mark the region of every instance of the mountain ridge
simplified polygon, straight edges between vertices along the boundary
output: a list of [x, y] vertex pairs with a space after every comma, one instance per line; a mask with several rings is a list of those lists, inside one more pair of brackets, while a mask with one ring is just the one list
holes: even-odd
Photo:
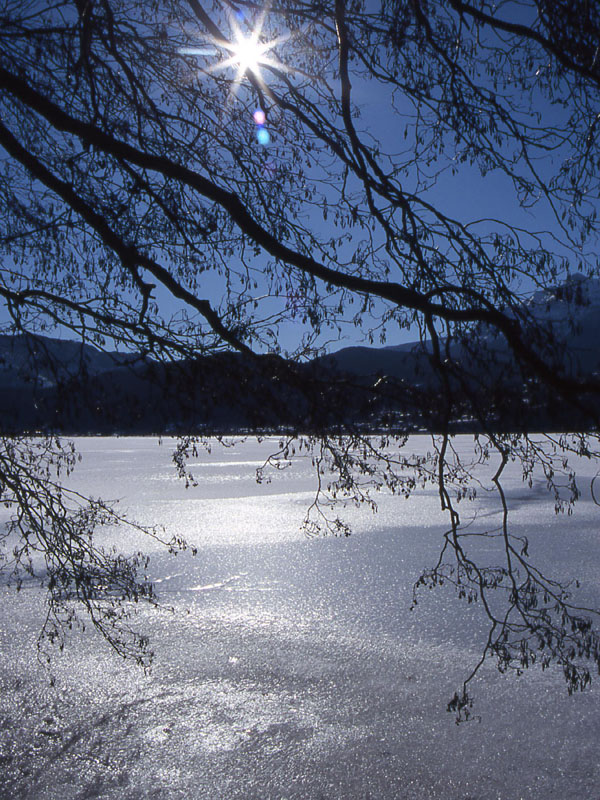
[[[383, 420], [435, 427], [443, 389], [431, 360], [431, 343], [419, 342], [379, 347], [352, 345], [302, 364], [290, 364], [284, 375], [273, 374], [267, 355], [251, 363], [235, 353], [222, 353], [164, 365], [141, 354], [102, 351], [90, 343], [24, 333], [13, 336], [0, 334], [0, 411], [3, 431], [14, 432], [44, 430], [95, 433], [159, 433], [173, 430], [263, 428], [323, 424], [335, 426], [336, 420], [378, 425]], [[475, 344], [467, 340], [449, 343], [447, 355], [453, 360], [452, 390], [460, 398], [466, 391], [491, 403], [500, 425], [517, 427], [531, 423], [536, 409], [541, 421], [561, 423], [564, 410], [550, 398], [528, 397], [527, 377], [518, 369], [505, 342], [493, 332], [479, 331]], [[569, 374], [596, 375], [600, 370], [600, 281], [576, 274], [560, 286], [533, 293], [522, 309], [524, 316], [534, 324], [551, 325], [557, 337], [560, 363]], [[375, 397], [372, 386], [382, 385]]]

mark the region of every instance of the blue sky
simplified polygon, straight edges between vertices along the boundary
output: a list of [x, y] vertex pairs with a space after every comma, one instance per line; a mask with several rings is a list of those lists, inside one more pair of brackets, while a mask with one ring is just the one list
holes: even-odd
[[[442, 211], [465, 223], [483, 219], [501, 219], [527, 230], [556, 230], [557, 226], [547, 206], [542, 201], [532, 210], [522, 210], [516, 200], [513, 186], [508, 178], [497, 171], [481, 176], [475, 167], [462, 164], [457, 175], [445, 174], [423, 195]], [[391, 114], [389, 93], [378, 84], [366, 84], [353, 77], [353, 101], [362, 112], [356, 127], [362, 132], [381, 142], [383, 151], [394, 152], [404, 146], [402, 142], [403, 114]], [[284, 296], [266, 303], [267, 312], [279, 310], [287, 304], [293, 312], [281, 327], [276, 341], [283, 349], [293, 349], [302, 337], [302, 325], [297, 312], [301, 298]], [[367, 329], [357, 329], [346, 323], [340, 335], [324, 333], [319, 342], [331, 351], [345, 345], [364, 343]], [[418, 332], [413, 328], [409, 330], [389, 326], [385, 344], [394, 345], [417, 339]], [[208, 299], [217, 305], [222, 293], [222, 279], [208, 273], [202, 289]], [[181, 312], [178, 304], [167, 291], [154, 292], [166, 317]], [[256, 147], [273, 153], [273, 159], [285, 157], [285, 151], [279, 147], [276, 136], [272, 136], [268, 142], [256, 142]], [[312, 214], [311, 221], [314, 231], [326, 237], [329, 229], [318, 214]], [[250, 113], [248, 123], [248, 137], [253, 138], [260, 131]], [[495, 230], [496, 222], [482, 222], [478, 229], [483, 233]], [[540, 109], [552, 119], [558, 112], [541, 102]], [[267, 255], [261, 255], [255, 262], [258, 268]], [[510, 14], [512, 8], [510, 4], [505, 6], [504, 14]], [[520, 287], [525, 290], [533, 289], [533, 285]], [[239, 94], [245, 94], [243, 81]], [[406, 115], [413, 111], [407, 107]]]

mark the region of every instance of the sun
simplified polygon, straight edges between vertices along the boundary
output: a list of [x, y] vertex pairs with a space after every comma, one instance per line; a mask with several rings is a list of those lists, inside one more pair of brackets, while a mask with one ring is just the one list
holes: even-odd
[[226, 64], [237, 65], [238, 69], [238, 77], [242, 78], [249, 70], [258, 76], [261, 63], [267, 63], [268, 59], [265, 59], [265, 55], [272, 45], [259, 43], [257, 34], [254, 32], [248, 37], [244, 36], [240, 31], [236, 31], [236, 41], [227, 45], [227, 49], [231, 52], [231, 57], [227, 60]]
[[265, 23], [266, 11], [265, 9], [255, 25], [246, 32], [241, 29], [235, 16], [230, 16], [230, 38], [211, 36], [206, 37], [204, 45], [178, 48], [180, 54], [208, 58], [220, 54], [226, 55], [208, 68], [208, 72], [225, 71], [233, 69], [236, 73], [232, 83], [232, 94], [234, 96], [246, 75], [263, 86], [262, 68], [271, 68], [285, 72], [293, 72], [290, 68], [275, 57], [274, 49], [292, 37], [290, 33], [265, 41], [263, 34], [263, 27]]

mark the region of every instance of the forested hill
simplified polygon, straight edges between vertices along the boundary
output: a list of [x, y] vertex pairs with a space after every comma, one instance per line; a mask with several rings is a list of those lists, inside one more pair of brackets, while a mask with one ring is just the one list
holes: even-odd
[[[140, 355], [101, 351], [92, 345], [29, 334], [0, 337], [0, 409], [3, 432], [52, 431], [75, 433], [159, 433], [184, 431], [297, 428], [302, 429], [335, 428], [341, 423], [355, 423], [360, 426], [435, 429], [439, 424], [446, 388], [432, 364], [432, 344], [420, 342], [393, 347], [348, 347], [301, 365], [266, 359], [251, 362], [233, 352], [165, 364]], [[503, 339], [479, 328], [447, 345], [445, 356], [449, 365], [447, 376], [453, 395], [453, 426], [460, 431], [480, 427], [474, 413], [462, 414], [461, 407], [477, 407], [477, 403], [461, 404], [461, 397], [478, 398], [499, 429], [589, 426], [591, 419], [567, 411], [555, 396], [542, 393], [515, 366]], [[556, 368], [586, 377], [600, 370], [600, 284], [577, 275], [555, 290], [534, 293], [525, 308], [532, 320], [554, 331]]]

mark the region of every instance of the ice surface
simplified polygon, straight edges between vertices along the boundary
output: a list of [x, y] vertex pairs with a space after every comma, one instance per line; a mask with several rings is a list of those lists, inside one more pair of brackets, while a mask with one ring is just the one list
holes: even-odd
[[[477, 660], [485, 631], [479, 607], [464, 606], [446, 589], [425, 593], [415, 611], [409, 611], [414, 579], [436, 559], [445, 525], [434, 490], [421, 491], [410, 500], [382, 496], [378, 514], [348, 510], [356, 531], [349, 539], [306, 539], [299, 527], [315, 487], [308, 459], [300, 459], [268, 484], [257, 485], [253, 472], [270, 446], [252, 442], [198, 457], [198, 487], [185, 490], [170, 463], [172, 443], [141, 439], [79, 439], [84, 459], [72, 481], [90, 495], [121, 499], [121, 506], [141, 522], [162, 522], [170, 533], [182, 534], [200, 547], [198, 555], [168, 556], [150, 543], [153, 573], [160, 596], [175, 612], [142, 610], [136, 623], [150, 632], [157, 658], [151, 675], [120, 662], [93, 633], [76, 633], [52, 663], [53, 687], [36, 657], [35, 642], [44, 616], [43, 595], [32, 585], [19, 592], [0, 586], [0, 797], [32, 800], [90, 798], [252, 800], [381, 800], [442, 798], [446, 800], [597, 799], [600, 774], [600, 695], [596, 685], [583, 694], [568, 698], [560, 673], [531, 669], [521, 678], [500, 675], [487, 665], [474, 686], [477, 720], [457, 727], [445, 704]], [[555, 516], [540, 478], [529, 491], [514, 470], [507, 485], [519, 532], [529, 534], [537, 559], [559, 576], [579, 575], [586, 599], [600, 605], [597, 514], [586, 487], [574, 517]], [[482, 491], [476, 503], [460, 506], [464, 517], [476, 516], [476, 525], [498, 516], [497, 498]], [[145, 544], [116, 530], [103, 533], [104, 541], [129, 551]], [[595, 471], [583, 464], [589, 482]]]

